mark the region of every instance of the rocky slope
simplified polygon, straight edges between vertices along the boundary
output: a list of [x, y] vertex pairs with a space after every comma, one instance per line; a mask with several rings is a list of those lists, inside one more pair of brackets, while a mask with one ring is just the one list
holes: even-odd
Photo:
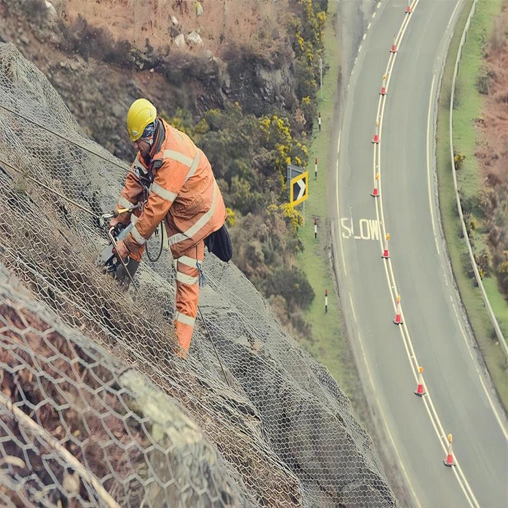
[[[196, 117], [212, 107], [223, 107], [226, 102], [239, 102], [245, 111], [259, 114], [272, 106], [289, 111], [297, 109], [293, 71], [291, 67], [292, 52], [282, 20], [289, 7], [289, 1], [271, 2], [202, 2], [203, 14], [197, 17], [194, 3], [187, 0], [168, 2], [152, 0], [152, 10], [139, 1], [125, 0], [90, 1], [50, 0], [1, 0], [0, 5], [0, 32], [2, 42], [14, 42], [23, 54], [40, 68], [56, 88], [81, 125], [92, 138], [120, 157], [130, 159], [133, 153], [124, 132], [125, 113], [133, 99], [144, 96], [163, 106], [166, 113], [172, 116], [180, 107]], [[201, 43], [191, 42], [198, 31]], [[262, 25], [265, 36], [258, 36]]]

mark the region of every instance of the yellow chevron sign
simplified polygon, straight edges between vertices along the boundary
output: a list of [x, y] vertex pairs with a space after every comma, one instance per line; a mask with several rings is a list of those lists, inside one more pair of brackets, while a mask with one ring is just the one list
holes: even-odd
[[308, 199], [308, 171], [306, 171], [293, 178], [290, 182], [290, 205], [295, 206]]

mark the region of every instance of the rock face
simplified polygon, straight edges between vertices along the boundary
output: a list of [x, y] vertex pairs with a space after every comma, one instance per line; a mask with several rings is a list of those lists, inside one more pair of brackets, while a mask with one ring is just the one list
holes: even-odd
[[[174, 355], [173, 311], [174, 279], [173, 262], [167, 249], [154, 264], [144, 259], [137, 274], [139, 286], [124, 293], [95, 263], [106, 243], [105, 234], [96, 221], [98, 212], [112, 210], [125, 177], [126, 165], [89, 139], [83, 132], [44, 75], [20, 55], [14, 45], [0, 45], [0, 262], [31, 291], [20, 298], [10, 290], [4, 271], [0, 300], [9, 321], [0, 322], [0, 360], [3, 406], [0, 444], [8, 464], [8, 475], [0, 474], [0, 500], [22, 495], [34, 502], [40, 495], [64, 495], [79, 506], [94, 506], [108, 493], [123, 506], [161, 506], [161, 498], [169, 506], [395, 506], [395, 500], [384, 477], [370, 439], [353, 418], [348, 401], [326, 369], [313, 360], [283, 330], [255, 288], [232, 263], [226, 264], [207, 254], [203, 266], [207, 283], [201, 294], [200, 313], [187, 362]], [[36, 425], [40, 439], [27, 441], [21, 426]], [[79, 494], [61, 486], [78, 482]], [[27, 504], [22, 496], [19, 507]]]

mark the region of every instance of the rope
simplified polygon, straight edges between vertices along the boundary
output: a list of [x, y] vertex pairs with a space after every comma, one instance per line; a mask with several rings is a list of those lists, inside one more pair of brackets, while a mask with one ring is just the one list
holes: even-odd
[[198, 311], [202, 321], [205, 327], [206, 331], [214, 350], [219, 363], [223, 374], [227, 384], [231, 389], [231, 386], [227, 377], [222, 363], [218, 354], [218, 352], [216, 348], [215, 343], [212, 338], [212, 336], [205, 320], [201, 310], [199, 306], [198, 307]]

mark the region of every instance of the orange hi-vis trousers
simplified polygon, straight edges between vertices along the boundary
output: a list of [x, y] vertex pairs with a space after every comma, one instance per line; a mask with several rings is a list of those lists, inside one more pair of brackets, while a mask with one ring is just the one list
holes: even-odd
[[191, 342], [198, 310], [199, 294], [199, 272], [197, 263], [202, 263], [204, 258], [204, 241], [202, 240], [187, 251], [180, 257], [176, 259], [176, 312], [174, 324], [179, 344], [185, 351], [188, 351]]

